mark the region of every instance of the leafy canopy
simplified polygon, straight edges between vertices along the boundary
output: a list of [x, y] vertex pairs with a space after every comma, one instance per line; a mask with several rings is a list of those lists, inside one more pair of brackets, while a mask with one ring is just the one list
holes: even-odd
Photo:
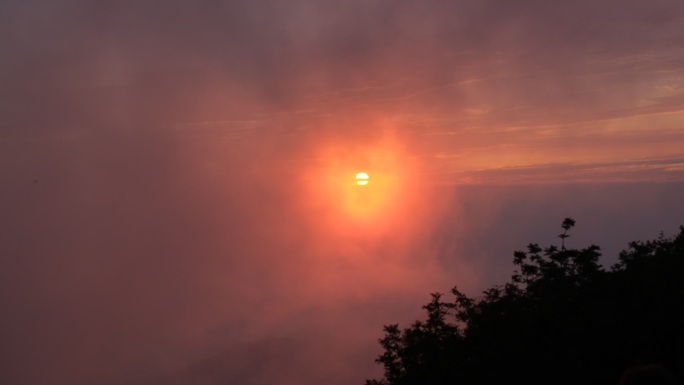
[[619, 262], [607, 270], [599, 264], [600, 248], [594, 245], [581, 249], [565, 249], [568, 232], [576, 223], [573, 219], [567, 218], [562, 222], [561, 247], [529, 244], [526, 251], [515, 251], [513, 260], [515, 270], [509, 282], [486, 289], [480, 299], [470, 298], [455, 287], [451, 291], [453, 299], [446, 302], [442, 293], [432, 293], [430, 302], [425, 307], [427, 318], [403, 329], [397, 324], [384, 326], [384, 337], [379, 340], [384, 352], [375, 360], [384, 367], [383, 379], [366, 381], [366, 385], [403, 385], [521, 383], [544, 384], [617, 384], [620, 374], [627, 368], [634, 365], [657, 362], [676, 370], [684, 361], [684, 301], [684, 226], [674, 238], [660, 237], [656, 240], [631, 242], [628, 249], [620, 253]]

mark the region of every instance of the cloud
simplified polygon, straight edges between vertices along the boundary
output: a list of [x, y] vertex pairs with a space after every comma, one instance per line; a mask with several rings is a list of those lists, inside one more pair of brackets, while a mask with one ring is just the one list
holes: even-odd
[[[330, 1], [124, 2], [69, 1], [55, 4], [38, 1], [3, 1], [0, 73], [0, 173], [2, 180], [0, 303], [7, 310], [0, 323], [3, 381], [10, 383], [138, 383], [166, 381], [266, 383], [271, 381], [353, 383], [379, 371], [372, 362], [382, 324], [414, 320], [429, 292], [457, 285], [469, 293], [506, 277], [510, 251], [573, 211], [598, 234], [611, 227], [605, 216], [627, 223], [672, 225], [679, 184], [644, 186], [635, 182], [681, 181], [682, 6], [676, 2], [606, 1], [560, 4], [538, 1]], [[364, 202], [338, 183], [361, 167], [386, 186]], [[620, 225], [606, 235], [613, 247], [644, 234]], [[623, 187], [599, 186], [596, 181], [633, 182], [625, 199]], [[558, 182], [587, 182], [565, 190]]]
[[681, 172], [684, 158], [666, 158], [662, 159], [637, 159], [615, 162], [564, 164], [560, 163], [554, 164], [494, 168], [459, 174], [455, 178], [461, 183], [523, 184], [528, 183], [538, 184], [551, 183], [561, 184], [572, 183], [598, 183], [615, 182], [619, 183], [632, 182], [681, 182], [684, 176]]
[[[146, 110], [135, 117], [132, 127], [102, 128], [60, 140], [35, 140], [28, 138], [5, 145], [22, 167], [6, 164], [1, 168], [9, 185], [3, 192], [3, 201], [10, 202], [2, 221], [4, 248], [2, 302], [11, 312], [2, 322], [7, 381], [56, 383], [143, 381], [176, 372], [211, 355], [227, 355], [245, 365], [267, 365], [270, 373], [292, 370], [277, 356], [284, 351], [297, 351], [292, 365], [310, 359], [322, 360], [319, 374], [293, 373], [293, 383], [313, 375], [323, 378], [337, 362], [324, 359], [328, 344], [339, 344], [336, 355], [358, 362], [353, 351], [373, 346], [382, 320], [374, 311], [390, 316], [400, 309], [414, 309], [431, 286], [445, 278], [433, 251], [424, 247], [435, 217], [443, 207], [433, 198], [428, 205], [405, 188], [388, 220], [349, 219], [336, 203], [321, 196], [325, 175], [355, 156], [376, 170], [374, 184], [383, 167], [412, 169], [411, 157], [398, 158], [403, 164], [387, 164], [402, 147], [417, 144], [375, 133], [364, 146], [356, 143], [357, 136], [337, 135], [336, 129], [305, 140], [289, 138], [289, 134], [253, 129], [237, 137], [234, 129], [165, 129], [165, 117]], [[229, 376], [254, 375], [251, 371], [228, 365]], [[361, 372], [340, 376], [340, 381], [363, 378]], [[395, 296], [415, 299], [414, 305], [389, 299]], [[174, 102], [174, 95], [156, 100], [157, 106]], [[236, 343], [248, 351], [223, 352]], [[261, 374], [251, 379], [255, 384], [271, 375]], [[256, 363], [267, 356], [272, 363]], [[324, 150], [329, 145], [343, 152]], [[352, 150], [369, 146], [376, 149]]]

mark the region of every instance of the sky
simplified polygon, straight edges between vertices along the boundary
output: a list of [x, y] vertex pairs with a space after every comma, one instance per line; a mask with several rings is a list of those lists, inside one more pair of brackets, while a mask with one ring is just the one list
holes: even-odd
[[[447, 292], [454, 286], [476, 298], [488, 286], [505, 282], [512, 272], [512, 254], [529, 243], [558, 244], [563, 217], [576, 219], [567, 247], [601, 246], [608, 267], [629, 241], [675, 234], [684, 219], [684, 4], [673, 0], [514, 1], [494, 0], [341, 0], [167, 1], [5, 0], [0, 3], [0, 382], [6, 384], [200, 385], [219, 384], [358, 384], [383, 372], [375, 363], [384, 324], [408, 325], [421, 317], [430, 292]], [[367, 171], [370, 184], [358, 187], [353, 175]]]

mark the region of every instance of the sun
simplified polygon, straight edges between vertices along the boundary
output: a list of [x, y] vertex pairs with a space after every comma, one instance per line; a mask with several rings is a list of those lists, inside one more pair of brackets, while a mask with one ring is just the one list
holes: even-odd
[[364, 186], [368, 184], [369, 182], [369, 178], [368, 174], [364, 172], [359, 172], [361, 173], [356, 174], [356, 183], [361, 186]]

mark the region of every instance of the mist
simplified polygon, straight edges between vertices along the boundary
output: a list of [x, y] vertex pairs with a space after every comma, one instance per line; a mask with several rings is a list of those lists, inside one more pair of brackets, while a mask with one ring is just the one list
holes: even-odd
[[[609, 264], [629, 241], [674, 233], [681, 222], [684, 171], [682, 6], [671, 2], [604, 1], [561, 6], [531, 0], [514, 5], [498, 1], [410, 2], [371, 1], [143, 2], [69, 1], [58, 4], [36, 1], [5, 1], [1, 7], [0, 70], [0, 307], [0, 382], [10, 384], [246, 384], [359, 383], [380, 373], [374, 361], [383, 324], [408, 323], [419, 317], [431, 291], [447, 292], [453, 285], [472, 295], [510, 277], [512, 253], [532, 242], [556, 244], [562, 218], [573, 217], [579, 222], [567, 241], [574, 247], [600, 244]], [[368, 170], [374, 195], [360, 196], [352, 175]]]

